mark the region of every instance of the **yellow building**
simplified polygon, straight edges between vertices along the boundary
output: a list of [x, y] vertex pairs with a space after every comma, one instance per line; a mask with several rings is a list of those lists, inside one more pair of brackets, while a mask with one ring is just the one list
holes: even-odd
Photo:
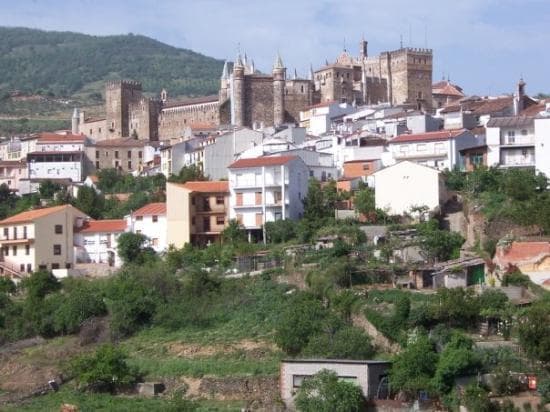
[[70, 205], [62, 205], [23, 212], [0, 221], [0, 244], [1, 252], [0, 272], [16, 279], [24, 277], [26, 273], [38, 270], [52, 270], [56, 276], [67, 276], [68, 270], [72, 269], [75, 261], [73, 243], [74, 228], [82, 224], [87, 215]]
[[183, 184], [173, 183], [167, 183], [166, 193], [167, 197], [167, 244], [180, 248], [189, 243], [196, 245], [204, 245], [219, 241], [220, 235], [227, 223], [227, 213], [229, 205], [229, 186], [227, 181], [194, 181]]

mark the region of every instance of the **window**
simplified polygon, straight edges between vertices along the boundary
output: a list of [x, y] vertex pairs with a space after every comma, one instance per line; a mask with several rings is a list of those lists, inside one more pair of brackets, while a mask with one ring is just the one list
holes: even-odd
[[71, 269], [71, 263], [66, 263], [65, 266], [66, 269]]
[[47, 270], [47, 265], [42, 264], [40, 265], [39, 266], [39, 270]]
[[526, 129], [522, 129], [521, 131], [521, 135], [524, 136], [525, 136], [529, 133], [528, 132]]
[[108, 157], [109, 153], [108, 151], [105, 151], [105, 156]]
[[93, 129], [90, 129], [89, 132], [90, 135], [94, 134], [93, 133]]
[[24, 272], [25, 268], [25, 264], [21, 263], [23, 264], [20, 264], [20, 272]]
[[119, 151], [116, 150], [114, 153], [115, 159], [118, 159], [119, 157]]
[[225, 217], [223, 216], [217, 216], [216, 219], [216, 224], [219, 225], [224, 225], [225, 223]]
[[130, 171], [132, 168], [132, 163], [133, 162], [129, 161], [127, 163], [127, 167]]
[[97, 150], [95, 152], [95, 158], [98, 159], [100, 158], [100, 152], [101, 151]]
[[7, 227], [3, 229], [4, 237], [5, 239], [9, 239], [9, 227], [8, 229]]
[[96, 161], [95, 166], [96, 164], [96, 169], [99, 170], [100, 168], [100, 162], [98, 161]]
[[205, 232], [209, 232], [211, 229], [210, 223], [210, 219], [209, 217], [205, 217], [204, 219], [203, 217], [203, 231]]
[[404, 153], [408, 152], [409, 148], [408, 145], [401, 145], [400, 148], [400, 152]]
[[13, 239], [17, 239], [17, 227], [13, 227]]
[[63, 232], [63, 226], [61, 225], [55, 225], [55, 234], [62, 234]]
[[417, 144], [416, 149], [418, 152], [422, 152], [426, 151], [426, 144]]
[[158, 222], [158, 215], [153, 215], [152, 218], [152, 222]]
[[118, 169], [119, 167], [119, 161], [115, 161], [115, 168]]
[[53, 254], [56, 255], [61, 255], [61, 245], [59, 244], [54, 244], [53, 247]]
[[515, 131], [508, 131], [507, 134], [508, 140], [508, 144], [512, 144], [515, 143]]
[[17, 256], [17, 245], [14, 245], [12, 248], [12, 256]]
[[418, 94], [418, 99], [422, 99], [423, 97], [423, 95], [421, 91], [419, 91]]
[[152, 238], [152, 246], [153, 246], [157, 247], [159, 244], [159, 239], [157, 238]]
[[8, 246], [4, 246], [2, 252], [3, 250], [3, 255], [6, 256], [10, 255], [9, 254], [9, 248]]
[[273, 193], [274, 199], [275, 204], [280, 204], [280, 203], [282, 200], [282, 192], [278, 191], [277, 191]]
[[27, 228], [25, 225], [23, 228], [23, 238], [26, 239], [27, 239]]
[[52, 263], [52, 270], [59, 269], [60, 267], [59, 263]]
[[32, 264], [28, 263], [30, 264], [27, 264], [27, 271], [28, 273], [32, 272]]
[[127, 151], [127, 158], [130, 159], [131, 157], [131, 151]]
[[30, 245], [25, 245], [25, 255], [30, 255]]
[[222, 205], [224, 204], [224, 200], [225, 200], [223, 195], [217, 195], [216, 198], [216, 204], [218, 205]]
[[138, 154], [138, 158], [141, 159], [142, 157], [142, 151], [139, 151]]
[[204, 197], [203, 199], [202, 197], [203, 205], [203, 210], [205, 211], [209, 211], [210, 209], [210, 199], [208, 197]]
[[136, 221], [142, 221], [143, 220], [143, 216], [139, 215], [141, 216], [136, 216]]

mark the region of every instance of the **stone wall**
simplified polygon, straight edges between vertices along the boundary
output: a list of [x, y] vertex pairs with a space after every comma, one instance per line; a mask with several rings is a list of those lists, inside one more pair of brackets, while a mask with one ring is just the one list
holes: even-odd
[[285, 122], [299, 123], [299, 112], [304, 110], [307, 107], [313, 104], [313, 84], [308, 80], [287, 80], [285, 90], [284, 102], [285, 108]]
[[163, 140], [176, 139], [182, 136], [186, 127], [196, 124], [208, 124], [217, 125], [220, 121], [220, 112], [218, 102], [209, 102], [207, 103], [163, 109], [158, 118], [158, 139]]
[[244, 126], [252, 127], [256, 124], [273, 125], [274, 121], [274, 101], [273, 78], [266, 76], [245, 76], [244, 99]]

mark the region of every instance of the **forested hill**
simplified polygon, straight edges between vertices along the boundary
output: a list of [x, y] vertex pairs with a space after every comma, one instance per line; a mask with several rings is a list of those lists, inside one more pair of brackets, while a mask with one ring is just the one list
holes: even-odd
[[0, 27], [0, 93], [5, 96], [9, 92], [16, 90], [30, 94], [54, 95], [58, 97], [97, 92], [102, 90], [103, 82], [110, 79], [133, 79], [141, 82], [145, 92], [159, 93], [162, 88], [166, 88], [171, 96], [179, 95], [196, 96], [216, 93], [218, 89], [223, 62], [189, 50], [173, 47], [147, 37], [139, 35], [92, 36], [78, 33], [45, 31], [33, 29]]

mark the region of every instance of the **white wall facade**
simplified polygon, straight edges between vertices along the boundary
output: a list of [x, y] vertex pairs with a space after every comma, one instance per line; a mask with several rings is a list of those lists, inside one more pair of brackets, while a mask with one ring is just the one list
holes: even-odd
[[544, 174], [548, 177], [550, 177], [550, 117], [541, 117], [535, 119], [534, 125], [535, 129], [535, 162], [536, 170]]
[[444, 184], [441, 179], [439, 170], [408, 161], [403, 161], [374, 173], [375, 199], [376, 208], [381, 209], [392, 215], [402, 215], [410, 212], [412, 207], [421, 206], [427, 206], [430, 211], [436, 210], [445, 199]]
[[121, 232], [119, 233], [105, 233], [100, 232], [96, 233], [76, 233], [74, 242], [77, 247], [81, 248], [81, 250], [76, 252], [77, 263], [112, 263], [112, 266], [117, 267], [122, 266], [122, 261], [118, 255], [117, 250], [118, 245], [117, 240]]
[[138, 216], [129, 215], [126, 217], [128, 229], [134, 233], [140, 233], [146, 236], [149, 240], [147, 245], [153, 248], [158, 253], [165, 251], [167, 248], [167, 225], [166, 214]]
[[535, 155], [535, 150], [536, 142], [535, 129], [534, 125], [517, 128], [515, 127], [487, 127], [486, 138], [488, 148], [487, 157], [487, 162], [488, 166], [504, 167], [534, 167], [536, 162]]

